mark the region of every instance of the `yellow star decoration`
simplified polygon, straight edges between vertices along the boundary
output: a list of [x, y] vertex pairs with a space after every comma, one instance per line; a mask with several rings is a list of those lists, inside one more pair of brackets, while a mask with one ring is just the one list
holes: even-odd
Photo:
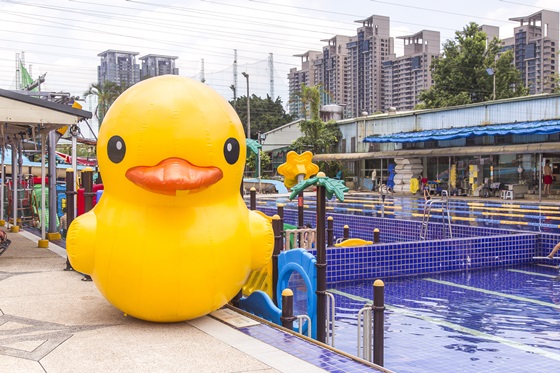
[[318, 166], [312, 162], [313, 152], [307, 151], [299, 155], [293, 151], [287, 152], [287, 158], [286, 162], [278, 167], [278, 173], [284, 177], [284, 184], [287, 188], [291, 188], [298, 183], [298, 175], [304, 175], [304, 180], [309, 178], [313, 175], [317, 174], [319, 170]]

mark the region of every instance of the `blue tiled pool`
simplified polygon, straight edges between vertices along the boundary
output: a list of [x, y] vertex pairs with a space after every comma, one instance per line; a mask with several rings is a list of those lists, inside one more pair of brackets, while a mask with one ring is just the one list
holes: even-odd
[[[482, 199], [475, 201], [452, 197], [449, 203], [449, 207], [451, 218], [454, 224], [484, 227], [505, 228], [529, 231], [545, 231], [553, 233], [560, 233], [560, 205], [517, 200], [500, 202]], [[379, 195], [357, 194], [346, 195], [344, 202], [339, 202], [333, 199], [327, 202], [327, 213], [335, 213], [366, 216], [383, 217], [393, 219], [422, 220], [424, 205], [424, 198], [387, 196], [383, 204]], [[285, 197], [267, 197], [259, 200], [260, 204], [269, 207], [275, 207], [277, 203], [286, 203], [288, 209], [296, 209], [296, 202], [290, 201]], [[306, 196], [305, 202], [306, 210], [315, 211], [316, 205], [314, 196]], [[441, 205], [435, 204], [433, 209], [432, 217], [433, 221], [441, 221], [441, 214], [437, 208]]]
[[[549, 205], [452, 201], [452, 238], [447, 238], [437, 212], [430, 223], [426, 240], [419, 240], [424, 200], [405, 198], [390, 198], [382, 208], [377, 197], [350, 197], [343, 203], [328, 201], [327, 216], [333, 217], [335, 237], [342, 237], [343, 225], [350, 226], [350, 237], [372, 240], [374, 227], [380, 229], [381, 242], [371, 246], [327, 249], [327, 283], [336, 299], [336, 347], [356, 355], [356, 314], [372, 296], [372, 280], [381, 279], [386, 283], [385, 299], [388, 306], [386, 318], [385, 367], [397, 372], [503, 372], [554, 371], [560, 362], [560, 282], [556, 281], [558, 269], [538, 265], [533, 256], [545, 256], [560, 239], [560, 206]], [[316, 226], [314, 198], [307, 198], [303, 222]], [[259, 200], [258, 209], [269, 215], [276, 213], [276, 203], [286, 200]], [[297, 206], [290, 202], [285, 208], [285, 222], [295, 224], [297, 220]], [[305, 310], [305, 301], [296, 295], [296, 310]]]
[[[447, 372], [549, 372], [559, 371], [560, 357], [560, 282], [555, 277], [559, 274], [556, 269], [531, 265], [506, 268], [437, 274], [428, 276], [385, 279], [385, 302], [387, 306], [385, 326], [385, 367], [398, 373]], [[352, 354], [356, 354], [356, 313], [373, 297], [372, 280], [332, 284], [329, 290], [336, 297], [336, 347]]]

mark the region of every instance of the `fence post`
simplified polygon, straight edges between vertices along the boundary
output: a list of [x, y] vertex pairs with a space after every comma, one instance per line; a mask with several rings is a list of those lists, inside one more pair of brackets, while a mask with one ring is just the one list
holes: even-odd
[[379, 279], [373, 283], [374, 295], [374, 301], [372, 306], [374, 322], [373, 344], [374, 346], [374, 357], [373, 362], [378, 365], [383, 366], [384, 362], [384, 312], [385, 308], [384, 303], [384, 282]]
[[84, 212], [90, 211], [93, 207], [93, 169], [87, 166], [82, 172], [82, 181], [84, 189]]
[[277, 205], [277, 213], [279, 217], [280, 217], [282, 230], [284, 230], [284, 210], [285, 204], [279, 203]]
[[348, 225], [344, 225], [343, 230], [343, 238], [344, 240], [348, 240], [350, 237], [350, 232], [349, 227]]
[[294, 313], [293, 308], [293, 290], [287, 288], [282, 291], [282, 313], [280, 318], [283, 327], [293, 330], [293, 323], [296, 318], [293, 313]]
[[250, 192], [250, 210], [256, 210], [256, 189], [253, 187], [251, 187]]
[[327, 247], [332, 247], [334, 244], [334, 223], [332, 215], [327, 218]]
[[380, 241], [380, 232], [378, 228], [375, 228], [374, 231], [373, 238], [374, 236], [373, 241], [375, 243], [379, 243]]

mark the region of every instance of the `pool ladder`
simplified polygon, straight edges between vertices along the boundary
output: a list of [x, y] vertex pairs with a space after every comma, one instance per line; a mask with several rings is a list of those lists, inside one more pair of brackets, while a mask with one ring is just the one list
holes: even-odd
[[[444, 231], [446, 230], [444, 238], [452, 238], [451, 218], [449, 211], [449, 193], [445, 189], [441, 193], [442, 199], [431, 199], [425, 202], [424, 211], [421, 228], [420, 237], [421, 240], [425, 240], [427, 236], [428, 232], [429, 221], [431, 216], [431, 210], [434, 204], [441, 205], [442, 213], [442, 227]], [[447, 225], [445, 221], [447, 217]]]

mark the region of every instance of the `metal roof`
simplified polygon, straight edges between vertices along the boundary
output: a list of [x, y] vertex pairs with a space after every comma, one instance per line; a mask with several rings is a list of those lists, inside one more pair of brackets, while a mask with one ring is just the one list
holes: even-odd
[[362, 140], [366, 143], [409, 143], [431, 141], [451, 140], [473, 136], [519, 135], [548, 134], [556, 133], [560, 132], [560, 119], [528, 122], [520, 122], [503, 124], [480, 126], [475, 126], [418, 131], [414, 132], [404, 132], [387, 135], [373, 136], [368, 136]]
[[83, 119], [92, 118], [92, 113], [87, 111], [81, 110], [68, 105], [52, 102], [42, 99], [21, 94], [11, 91], [0, 89], [0, 134], [7, 136], [15, 134], [26, 134], [46, 132], [64, 127], [65, 126], [75, 124]]

